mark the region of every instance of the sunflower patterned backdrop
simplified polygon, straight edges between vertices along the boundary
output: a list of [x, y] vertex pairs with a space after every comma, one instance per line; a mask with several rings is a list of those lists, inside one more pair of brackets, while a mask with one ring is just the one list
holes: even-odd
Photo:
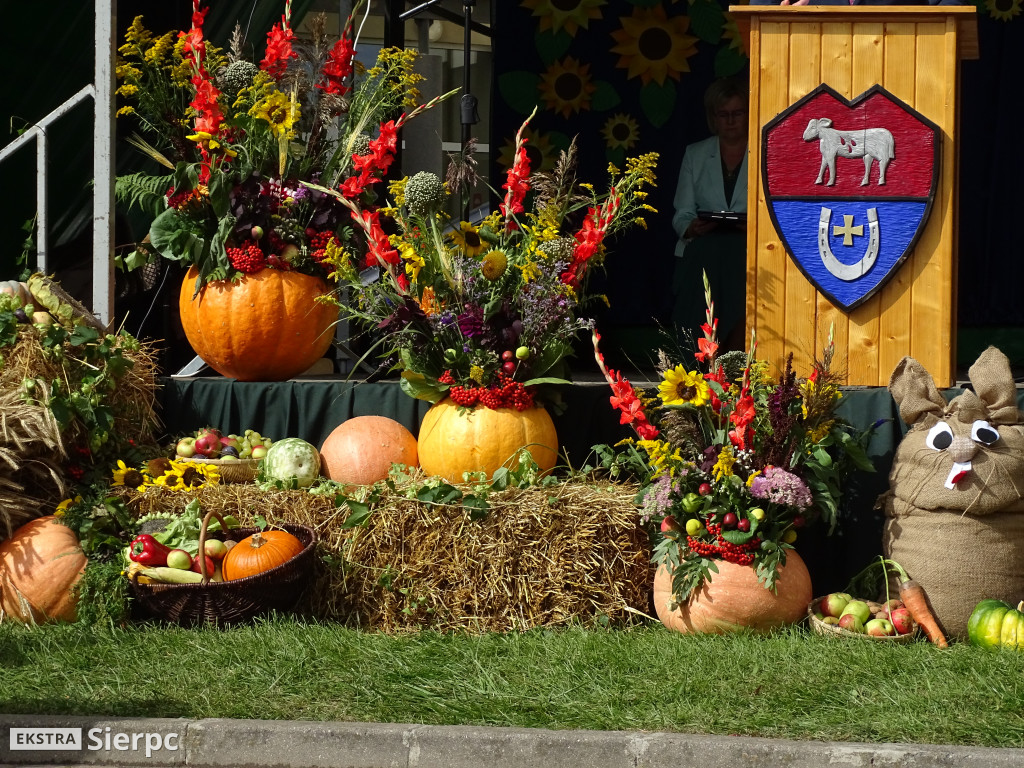
[[[718, 75], [745, 74], [748, 63], [737, 28], [725, 5], [713, 0], [502, 0], [496, 10], [494, 45], [495, 88], [493, 98], [495, 160], [502, 170], [511, 162], [515, 130], [536, 105], [538, 112], [527, 131], [527, 149], [534, 169], [548, 170], [575, 136], [579, 150], [579, 176], [588, 179], [601, 179], [609, 162], [621, 168], [627, 156], [658, 151], [658, 185], [648, 201], [660, 212], [649, 216], [647, 230], [634, 229], [611, 243], [606, 274], [595, 288], [607, 294], [609, 306], [594, 309], [601, 332], [617, 337], [605, 343], [605, 353], [612, 356], [619, 345], [640, 365], [658, 343], [657, 323], [667, 323], [670, 303], [669, 286], [673, 265], [672, 198], [685, 144], [709, 135], [702, 105], [703, 90]], [[495, 170], [491, 178], [502, 178], [503, 171]]]
[[[709, 135], [701, 103], [705, 87], [718, 75], [747, 75], [748, 63], [728, 3], [715, 0], [503, 0], [496, 4], [494, 47], [493, 148], [492, 178], [501, 178], [511, 161], [514, 133], [535, 105], [539, 111], [527, 132], [532, 167], [548, 169], [575, 135], [580, 149], [582, 178], [599, 178], [607, 162], [622, 163], [626, 155], [659, 151], [658, 186], [650, 201], [660, 212], [649, 217], [647, 231], [633, 230], [611, 244], [604, 289], [611, 305], [596, 312], [608, 355], [615, 355], [615, 341], [639, 364], [657, 343], [657, 323], [667, 324], [674, 237], [670, 224], [674, 188], [685, 145]], [[1024, 53], [1024, 0], [977, 0], [981, 60], [964, 62], [961, 161], [960, 326], [1024, 326], [1024, 301], [1019, 301], [1018, 281], [993, 279], [997, 275], [1019, 270], [1024, 251], [1010, 225], [1023, 203], [1024, 153], [1013, 149], [1021, 120], [1020, 80]]]

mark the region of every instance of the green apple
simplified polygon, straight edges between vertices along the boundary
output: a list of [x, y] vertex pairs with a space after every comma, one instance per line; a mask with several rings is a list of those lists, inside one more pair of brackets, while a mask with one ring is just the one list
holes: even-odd
[[178, 441], [175, 450], [177, 456], [184, 458], [192, 458], [195, 454], [195, 438], [189, 437], [185, 437]]
[[871, 620], [872, 616], [870, 608], [864, 600], [853, 599], [849, 601], [843, 609], [840, 615], [840, 618], [847, 615], [853, 615], [863, 624]]
[[267, 454], [268, 449], [261, 444], [257, 444], [252, 447], [250, 455], [252, 459], [257, 460], [261, 460], [265, 458]]
[[880, 618], [874, 618], [867, 622], [864, 628], [866, 634], [874, 636], [890, 636], [896, 634], [895, 630], [892, 623], [886, 619]]
[[192, 565], [192, 556], [186, 551], [182, 549], [172, 549], [167, 556], [167, 567], [183, 570], [190, 570]]
[[686, 521], [685, 527], [686, 531], [689, 536], [697, 536], [705, 530], [701, 521], [694, 518], [692, 518]]
[[754, 508], [749, 511], [749, 515], [755, 519], [755, 520], [760, 521], [764, 519], [766, 515], [765, 511], [761, 508]]

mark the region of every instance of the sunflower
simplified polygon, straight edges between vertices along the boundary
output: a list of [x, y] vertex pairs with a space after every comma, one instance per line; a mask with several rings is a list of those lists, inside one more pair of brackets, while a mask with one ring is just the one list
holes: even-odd
[[665, 372], [663, 379], [658, 388], [663, 404], [667, 406], [686, 404], [700, 406], [709, 401], [709, 387], [701, 374], [697, 371], [687, 372], [684, 366], [680, 365]]
[[141, 471], [135, 468], [126, 466], [122, 460], [117, 460], [117, 467], [113, 472], [113, 480], [112, 485], [133, 488], [137, 490], [146, 485], [147, 481], [146, 475]]
[[549, 29], [554, 32], [564, 29], [570, 36], [574, 36], [580, 27], [587, 29], [591, 19], [601, 19], [600, 7], [606, 5], [606, 0], [522, 0], [521, 6], [532, 10], [532, 15], [539, 18], [539, 30], [544, 31]]
[[485, 244], [479, 234], [479, 229], [473, 226], [470, 222], [462, 221], [459, 229], [451, 231], [451, 237], [456, 247], [462, 250], [465, 255], [471, 257], [479, 256], [483, 251]]
[[59, 503], [55, 509], [54, 516], [59, 518], [64, 516], [70, 508], [71, 506], [76, 505], [82, 502], [82, 496], [75, 496], [73, 499], [71, 498], [66, 499]]
[[696, 54], [696, 37], [686, 34], [689, 24], [689, 16], [679, 15], [668, 18], [662, 4], [649, 8], [635, 7], [631, 16], [621, 18], [622, 28], [611, 33], [617, 44], [610, 50], [621, 55], [616, 66], [627, 69], [629, 78], [640, 77], [644, 85], [653, 80], [662, 86], [667, 76], [678, 80], [681, 72], [690, 72], [688, 58]]
[[726, 12], [725, 15], [726, 20], [723, 26], [723, 40], [727, 40], [728, 44], [727, 48], [735, 49], [745, 54], [744, 47], [744, 38], [740, 31], [735, 18], [732, 14]]
[[184, 470], [168, 471], [159, 477], [154, 479], [153, 484], [172, 490], [181, 490], [187, 487], [183, 482], [181, 472]]
[[293, 128], [299, 117], [299, 103], [279, 91], [273, 90], [250, 109], [249, 114], [254, 117], [266, 121], [275, 137], [289, 139], [294, 138], [295, 134]]
[[1015, 16], [1021, 13], [1022, 0], [986, 0], [985, 7], [989, 12], [992, 18], [1004, 21], [1009, 21]]
[[581, 63], [571, 56], [567, 56], [564, 60], [554, 62], [541, 77], [540, 93], [548, 109], [559, 114], [568, 119], [572, 113], [577, 113], [590, 109], [591, 94], [596, 90], [596, 85], [592, 82], [590, 74], [590, 65]]
[[616, 113], [607, 119], [601, 130], [603, 136], [609, 149], [620, 149], [629, 150], [636, 144], [639, 138], [639, 125], [632, 116], [621, 113]]

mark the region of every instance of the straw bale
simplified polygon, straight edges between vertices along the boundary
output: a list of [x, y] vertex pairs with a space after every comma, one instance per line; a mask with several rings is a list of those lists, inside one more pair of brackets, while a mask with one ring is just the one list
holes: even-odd
[[[445, 631], [516, 631], [575, 623], [590, 624], [605, 619], [618, 624], [633, 619], [636, 610], [647, 611], [650, 582], [650, 549], [647, 535], [637, 523], [634, 487], [602, 483], [565, 482], [554, 486], [507, 490], [489, 495], [491, 510], [479, 520], [465, 507], [424, 503], [389, 490], [374, 505], [365, 526], [344, 527], [349, 507], [336, 505], [334, 496], [315, 495], [304, 491], [261, 491], [254, 483], [203, 487], [194, 492], [203, 509], [235, 514], [245, 526], [259, 514], [272, 523], [298, 523], [315, 528], [320, 539], [318, 572], [302, 608], [313, 616], [391, 633], [427, 628]], [[125, 491], [126, 501], [137, 515], [180, 513], [193, 495], [153, 488], [140, 493]]]
[[[68, 478], [69, 448], [88, 445], [88, 434], [76, 419], [63, 431], [47, 404], [50, 399], [52, 381], [78, 383], [89, 366], [70, 361], [59, 362], [44, 353], [39, 332], [32, 324], [18, 326], [18, 338], [14, 345], [3, 347], [0, 368], [0, 540], [6, 538], [20, 525], [36, 517], [51, 513], [57, 504], [69, 495], [73, 482]], [[156, 360], [152, 347], [141, 342], [138, 348], [125, 348], [124, 354], [133, 364], [112, 394], [106, 395], [114, 413], [113, 434], [133, 440], [140, 446], [155, 445], [154, 428], [160, 422], [155, 412]], [[31, 393], [24, 385], [31, 381]]]

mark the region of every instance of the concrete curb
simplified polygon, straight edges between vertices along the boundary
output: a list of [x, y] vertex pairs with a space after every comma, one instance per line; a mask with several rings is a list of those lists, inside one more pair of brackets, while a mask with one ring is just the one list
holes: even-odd
[[[297, 721], [262, 721], [214, 719], [121, 718], [0, 715], [0, 766], [108, 766], [112, 768], [143, 766], [183, 766], [191, 768], [510, 768], [818, 768], [835, 764], [853, 768], [1002, 768], [1024, 766], [1024, 750], [925, 745], [797, 741], [742, 737], [619, 731], [559, 731], [517, 728]], [[12, 749], [11, 728], [81, 728], [81, 748], [71, 751], [40, 748]]]

